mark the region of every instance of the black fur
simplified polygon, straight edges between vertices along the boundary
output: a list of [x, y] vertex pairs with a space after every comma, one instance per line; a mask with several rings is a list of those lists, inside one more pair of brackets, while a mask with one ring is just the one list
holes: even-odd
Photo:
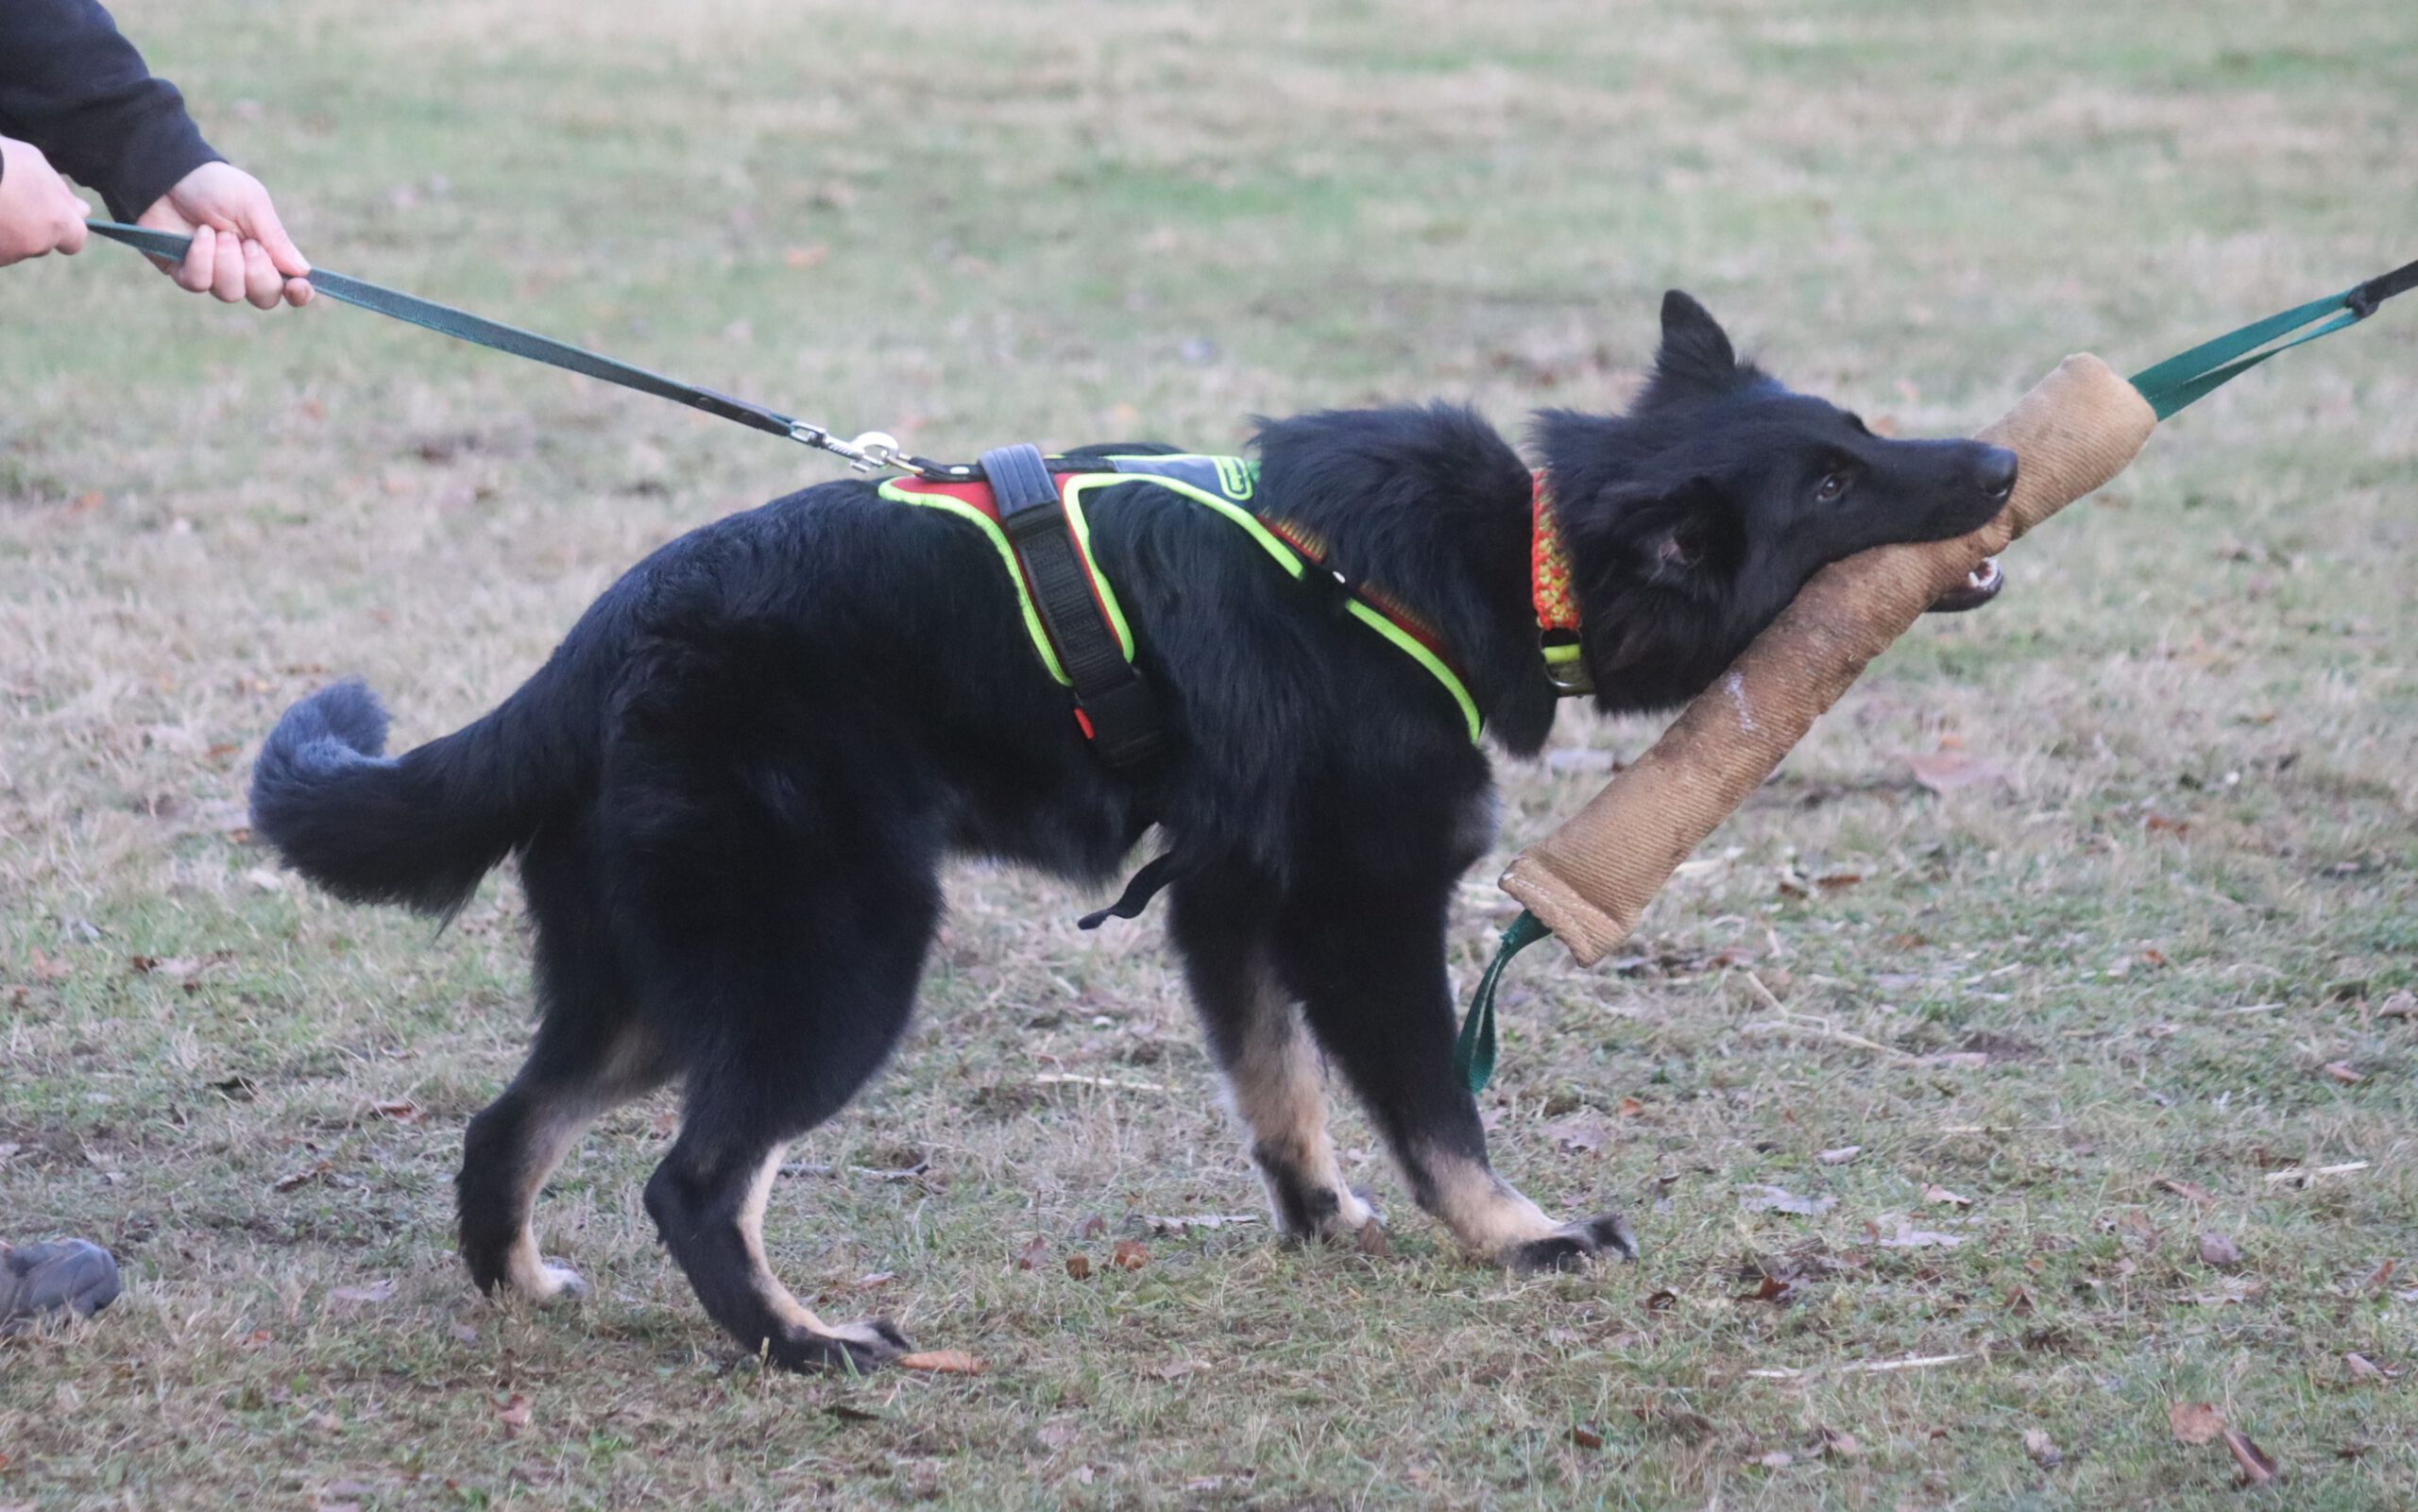
[[[263, 748], [251, 792], [256, 829], [302, 873], [344, 897], [447, 912], [503, 857], [517, 852], [535, 924], [541, 1028], [528, 1067], [472, 1129], [461, 1189], [465, 1255], [484, 1286], [502, 1279], [523, 1212], [511, 1190], [548, 1163], [541, 1130], [675, 1075], [686, 1077], [688, 1119], [646, 1201], [709, 1311], [747, 1345], [792, 1364], [878, 1356], [889, 1334], [843, 1349], [782, 1320], [748, 1279], [745, 1193], [772, 1150], [840, 1111], [896, 1043], [941, 910], [937, 868], [950, 853], [984, 853], [1098, 884], [1154, 824], [1183, 862], [1173, 891], [1174, 936], [1199, 983], [1262, 967], [1301, 1002], [1314, 1038], [1369, 1104], [1423, 1202], [1438, 1202], [1438, 1161], [1486, 1162], [1475, 1105], [1449, 1069], [1455, 1018], [1444, 968], [1447, 906], [1457, 876], [1489, 844], [1489, 766], [1435, 681], [1323, 593], [1287, 578], [1233, 525], [1146, 484], [1094, 500], [1094, 544], [1136, 631], [1139, 666], [1158, 689], [1176, 754], [1146, 775], [1113, 773], [1092, 756], [1030, 645], [992, 547], [956, 518], [878, 501], [871, 484], [843, 480], [700, 528], [655, 552], [599, 598], [540, 671], [492, 714], [399, 757], [383, 756], [385, 714], [359, 683], [337, 684], [288, 710]], [[1993, 515], [2012, 480], [2011, 456], [1969, 442], [1898, 443], [1739, 363], [1710, 314], [1674, 292], [1653, 381], [1627, 416], [1543, 415], [1537, 437], [1575, 560], [1598, 703], [1617, 710], [1671, 706], [1704, 688], [1821, 565], [1871, 544], [1959, 535]], [[1530, 473], [1511, 447], [1470, 410], [1446, 406], [1318, 414], [1263, 423], [1257, 507], [1323, 537], [1336, 568], [1406, 604], [1448, 645], [1498, 744], [1529, 756], [1548, 735], [1557, 701], [1538, 658], [1528, 600]], [[1538, 1265], [1620, 1246], [1583, 1223], [1498, 1258]], [[1235, 1041], [1249, 993], [1197, 993], [1215, 1041]], [[1296, 1230], [1331, 1214], [1334, 1195], [1278, 1186]]]

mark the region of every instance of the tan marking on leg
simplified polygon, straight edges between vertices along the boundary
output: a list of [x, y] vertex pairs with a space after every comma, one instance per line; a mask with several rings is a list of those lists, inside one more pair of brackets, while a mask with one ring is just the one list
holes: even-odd
[[1338, 1210], [1320, 1225], [1326, 1236], [1344, 1237], [1358, 1232], [1375, 1215], [1346, 1184], [1328, 1132], [1326, 1101], [1320, 1065], [1303, 1027], [1299, 1009], [1263, 970], [1253, 989], [1256, 1001], [1233, 1063], [1225, 1068], [1230, 1105], [1249, 1134], [1271, 1206], [1283, 1216], [1282, 1200], [1269, 1162], [1280, 1164], [1308, 1189], [1333, 1192]]
[[749, 1185], [738, 1222], [751, 1271], [751, 1285], [772, 1315], [792, 1334], [841, 1339], [867, 1347], [883, 1357], [896, 1353], [899, 1347], [865, 1321], [830, 1324], [801, 1303], [772, 1270], [762, 1242], [762, 1223], [785, 1147], [776, 1146], [768, 1153]]
[[651, 1036], [634, 1025], [621, 1034], [610, 1056], [591, 1081], [558, 1094], [532, 1113], [521, 1147], [511, 1201], [519, 1225], [506, 1255], [505, 1284], [529, 1300], [543, 1302], [586, 1292], [586, 1282], [573, 1270], [546, 1262], [536, 1240], [532, 1222], [536, 1197], [590, 1123], [599, 1115], [661, 1083], [659, 1056]]
[[1430, 1198], [1426, 1205], [1466, 1249], [1487, 1259], [1502, 1260], [1519, 1246], [1551, 1235], [1561, 1227], [1484, 1164], [1462, 1155], [1423, 1152], [1418, 1156], [1419, 1183]]
[[762, 1222], [785, 1147], [776, 1145], [766, 1156], [750, 1184], [738, 1220], [751, 1272], [751, 1284], [769, 1310], [787, 1326], [799, 1332], [828, 1335], [835, 1332], [795, 1298], [772, 1271], [762, 1243]]
[[531, 1227], [536, 1196], [595, 1114], [584, 1106], [556, 1106], [529, 1123], [511, 1200], [520, 1224], [506, 1255], [505, 1281], [515, 1293], [533, 1301], [545, 1302], [584, 1289], [584, 1283], [575, 1272], [544, 1261]]

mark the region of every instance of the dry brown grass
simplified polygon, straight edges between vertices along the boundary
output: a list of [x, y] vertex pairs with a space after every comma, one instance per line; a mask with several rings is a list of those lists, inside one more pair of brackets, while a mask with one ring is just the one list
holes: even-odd
[[[452, 727], [506, 692], [614, 572], [681, 528], [826, 473], [773, 442], [330, 308], [273, 320], [201, 307], [110, 248], [0, 280], [0, 1228], [94, 1233], [127, 1259], [131, 1290], [98, 1324], [0, 1350], [0, 1505], [633, 1504], [1960, 1506], [2234, 1504], [2228, 1458], [2171, 1441], [2168, 1402], [2212, 1401], [2285, 1466], [2280, 1506], [2393, 1507], [2418, 1474], [2409, 1385], [2352, 1374], [2342, 1354], [2418, 1364], [2411, 1022], [2375, 1011], [2417, 977], [2418, 655], [2404, 583], [2417, 546], [2418, 324], [2401, 310], [2195, 408], [2110, 492], [2019, 548], [2006, 601], [1908, 637], [1657, 905], [1626, 969], [1580, 974], [1541, 948], [1517, 967], [1492, 1115], [1506, 1169], [1548, 1205], [1627, 1204], [1648, 1252], [1636, 1270], [1510, 1282], [1444, 1253], [1347, 1115], [1338, 1137], [1397, 1220], [1388, 1257], [1286, 1251], [1253, 1223], [1157, 1234], [1148, 1217], [1257, 1211], [1153, 926], [1079, 936], [1065, 892], [1010, 873], [960, 871], [921, 1028], [871, 1097], [801, 1147], [773, 1208], [772, 1248], [802, 1296], [836, 1317], [877, 1308], [991, 1363], [976, 1378], [769, 1379], [731, 1355], [662, 1257], [636, 1200], [671, 1103], [608, 1119], [555, 1183], [540, 1232], [599, 1284], [587, 1307], [545, 1317], [475, 1301], [447, 1251], [458, 1130], [509, 1071], [526, 1033], [516, 892], [500, 879], [448, 934], [282, 886], [235, 831], [248, 753], [278, 709], [336, 671], [366, 673], [417, 739]], [[315, 257], [938, 452], [1137, 433], [1225, 448], [1252, 412], [1450, 393], [1492, 411], [1619, 400], [1665, 284], [1693, 287], [1785, 376], [1916, 432], [1968, 429], [2076, 346], [2127, 365], [2407, 257], [2418, 55], [2406, 19], [2382, 5], [1950, 8], [1050, 6], [225, 5], [121, 8], [224, 144], [276, 184]], [[1507, 854], [1602, 780], [1574, 755], [1506, 774]], [[1902, 760], [1948, 745], [2003, 765], [2006, 782], [1934, 798]], [[1481, 867], [1466, 890], [1466, 977], [1507, 906]], [[1558, 748], [1634, 754], [1652, 729], [1573, 717]], [[1837, 1199], [1813, 1218], [1742, 1210], [1746, 1182]], [[2303, 1189], [2268, 1180], [2283, 1161], [2368, 1165]], [[1966, 1244], [1899, 1250], [1892, 1214]], [[2238, 1272], [2195, 1258], [2203, 1228], [2240, 1245]], [[1785, 1304], [1736, 1300], [1775, 1269], [1798, 1278]], [[1955, 1364], [1870, 1374], [1842, 1364], [1963, 1354]], [[1781, 876], [1862, 878], [1793, 896]]]

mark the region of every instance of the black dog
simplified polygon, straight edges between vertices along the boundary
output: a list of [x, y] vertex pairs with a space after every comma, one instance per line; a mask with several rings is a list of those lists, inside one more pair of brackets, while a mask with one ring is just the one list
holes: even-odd
[[[1278, 1220], [1288, 1235], [1349, 1237], [1373, 1217], [1341, 1177], [1326, 1130], [1319, 1051], [1364, 1098], [1419, 1202], [1477, 1256], [1526, 1268], [1633, 1247], [1617, 1215], [1558, 1224], [1491, 1172], [1474, 1100], [1456, 1077], [1444, 942], [1450, 894], [1493, 832], [1489, 764], [1437, 677], [1343, 613], [1323, 576], [1288, 578], [1235, 526], [1146, 484], [1122, 486], [1090, 504], [1094, 549], [1125, 610], [1173, 740], [1167, 756], [1137, 776], [1097, 760], [1026, 636], [1013, 581], [979, 530], [842, 480], [707, 525], [654, 552], [591, 606], [543, 668], [496, 710], [455, 734], [384, 758], [385, 713], [358, 682], [330, 688], [288, 710], [264, 744], [251, 789], [255, 826], [299, 871], [343, 897], [447, 913], [516, 853], [535, 930], [539, 1028], [521, 1073], [468, 1127], [459, 1186], [461, 1247], [476, 1283], [547, 1298], [580, 1283], [540, 1258], [529, 1227], [535, 1195], [588, 1119], [674, 1077], [685, 1078], [686, 1122], [645, 1192], [648, 1209], [709, 1313], [746, 1347], [788, 1367], [880, 1363], [906, 1347], [887, 1321], [828, 1326], [798, 1303], [767, 1267], [759, 1225], [783, 1146], [841, 1110], [902, 1032], [943, 904], [936, 873], [949, 853], [980, 852], [1098, 884], [1156, 824], [1177, 858], [1170, 931]], [[1823, 565], [1870, 546], [1960, 535], [1994, 515], [2014, 484], [2013, 454], [1970, 441], [1897, 442], [1744, 365], [1701, 306], [1672, 293], [1651, 384], [1625, 417], [1544, 414], [1537, 441], [1570, 550], [1597, 704], [1609, 711], [1672, 706], [1704, 688]], [[1319, 413], [1263, 426], [1254, 511], [1325, 542], [1330, 567], [1382, 592], [1442, 646], [1498, 742], [1518, 756], [1539, 750], [1557, 709], [1529, 612], [1532, 473], [1498, 434], [1465, 408]]]

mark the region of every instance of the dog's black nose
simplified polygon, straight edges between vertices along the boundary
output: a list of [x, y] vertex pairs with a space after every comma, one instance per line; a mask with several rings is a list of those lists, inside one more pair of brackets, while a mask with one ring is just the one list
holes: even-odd
[[1992, 447], [1985, 450], [1977, 467], [1976, 481], [1983, 493], [1992, 501], [2002, 502], [2010, 496], [2018, 475], [2018, 459], [2015, 453], [2007, 449]]

